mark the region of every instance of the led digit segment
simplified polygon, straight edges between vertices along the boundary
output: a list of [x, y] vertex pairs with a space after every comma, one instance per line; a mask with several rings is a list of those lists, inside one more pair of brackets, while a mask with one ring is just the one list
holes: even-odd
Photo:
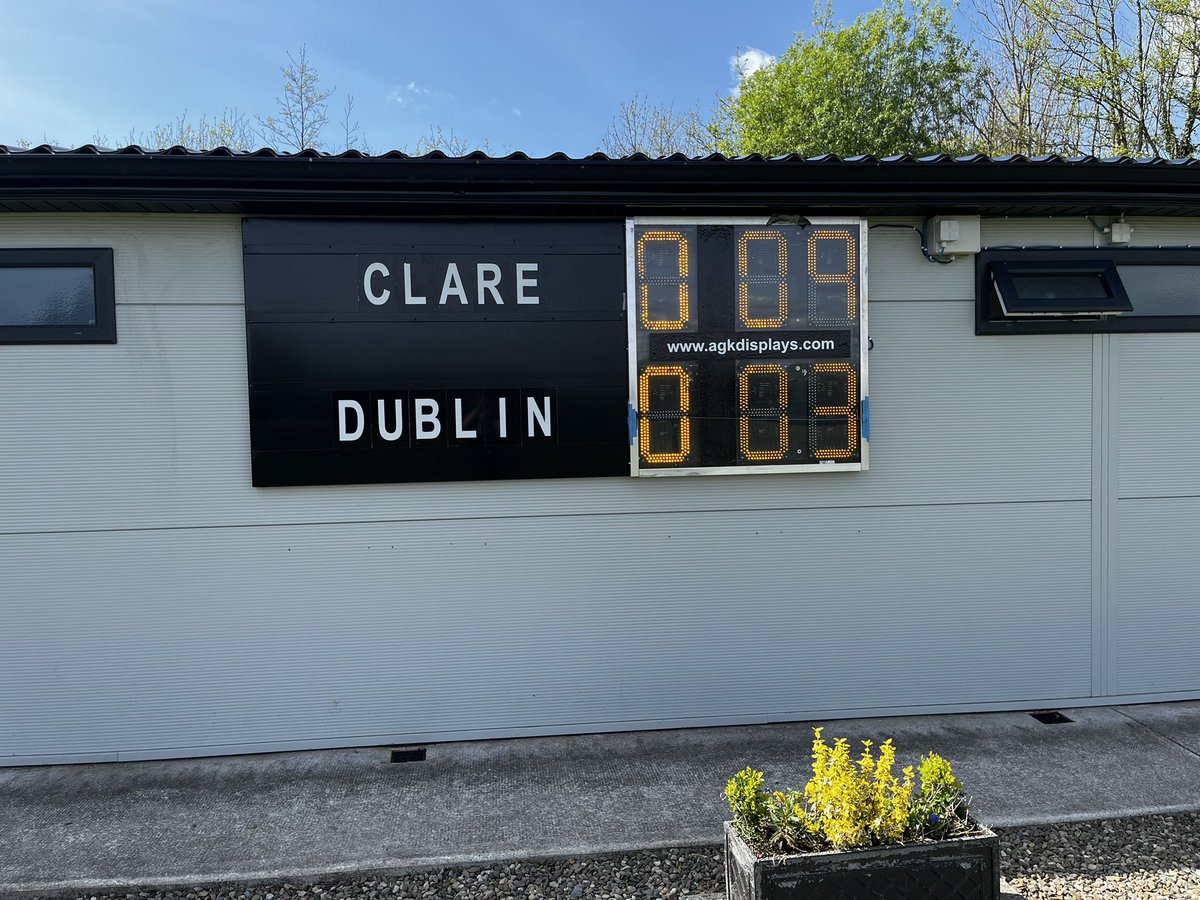
[[636, 252], [637, 277], [639, 284], [639, 305], [641, 328], [653, 331], [682, 331], [688, 326], [691, 312], [690, 279], [691, 262], [688, 236], [681, 230], [652, 230], [643, 232], [637, 239]]
[[628, 225], [628, 323], [631, 433], [630, 460], [633, 474], [727, 474], [858, 470], [866, 468], [866, 385], [865, 228], [858, 218], [806, 219], [798, 214], [795, 221], [771, 225], [748, 219], [664, 219]]
[[[778, 229], [766, 230], [747, 230], [739, 236], [737, 246], [738, 270], [738, 308], [740, 323], [747, 328], [780, 328], [788, 321], [787, 241]], [[774, 304], [774, 308], [769, 310], [762, 308]]]
[[[857, 317], [858, 295], [856, 287], [858, 279], [858, 269], [854, 242], [845, 230], [821, 229], [809, 233], [807, 250], [809, 285], [809, 319], [815, 324], [838, 324], [852, 321]], [[827, 285], [837, 286], [830, 290]]]
[[[810, 428], [810, 449], [814, 457], [820, 460], [849, 458], [857, 452], [859, 427], [858, 410], [858, 378], [854, 367], [848, 363], [817, 363], [812, 368], [814, 373], [809, 382]], [[823, 417], [845, 417], [845, 440], [841, 439], [841, 424], [816, 421]], [[844, 399], [843, 403], [821, 403], [835, 398], [839, 400]], [[832, 441], [827, 441], [831, 431], [836, 434]], [[837, 446], [827, 446], [834, 441]]]
[[649, 464], [678, 464], [686, 461], [691, 453], [690, 385], [691, 379], [686, 367], [678, 365], [649, 365], [640, 372], [638, 382], [638, 408], [640, 412], [639, 433], [639, 450], [642, 460]]
[[752, 461], [776, 461], [786, 457], [789, 445], [788, 408], [788, 376], [786, 368], [779, 364], [748, 364], [741, 367], [738, 374], [739, 414], [739, 451], [742, 458]]

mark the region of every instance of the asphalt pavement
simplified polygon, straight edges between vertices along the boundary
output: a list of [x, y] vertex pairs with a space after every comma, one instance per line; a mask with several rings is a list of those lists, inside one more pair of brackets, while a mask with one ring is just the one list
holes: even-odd
[[768, 786], [801, 788], [807, 779], [813, 724], [824, 724], [826, 737], [894, 739], [902, 765], [933, 749], [949, 759], [971, 795], [975, 817], [994, 828], [1200, 809], [1200, 701], [1060, 710], [1071, 721], [1045, 725], [1025, 712], [963, 714], [430, 744], [422, 761], [392, 762], [391, 747], [146, 762], [0, 768], [0, 897], [113, 892], [225, 882], [314, 879], [348, 874], [718, 844], [727, 811], [721, 793], [730, 775], [748, 765], [765, 770]]

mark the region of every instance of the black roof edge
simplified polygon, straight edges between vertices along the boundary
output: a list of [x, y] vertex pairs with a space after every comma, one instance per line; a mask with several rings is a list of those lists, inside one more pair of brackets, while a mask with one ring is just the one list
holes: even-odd
[[615, 159], [599, 152], [578, 159], [562, 153], [535, 159], [520, 151], [493, 157], [479, 151], [455, 158], [438, 151], [415, 157], [396, 150], [373, 156], [354, 149], [332, 154], [309, 149], [291, 155], [267, 148], [246, 152], [222, 148], [198, 152], [180, 146], [153, 151], [134, 146], [110, 150], [88, 144], [69, 150], [44, 144], [26, 149], [0, 146], [0, 211], [194, 211], [268, 215], [482, 215], [599, 217], [646, 213], [710, 214], [791, 211], [902, 215], [958, 212], [1001, 215], [1112, 214], [1200, 215], [1200, 160], [1185, 160], [1043, 156], [873, 156], [689, 157], [678, 154], [654, 160], [640, 154]]
[[236, 150], [223, 146], [199, 150], [178, 145], [157, 149], [133, 145], [116, 148], [104, 148], [90, 143], [71, 148], [44, 143], [27, 147], [0, 144], [0, 156], [49, 155], [64, 157], [87, 155], [187, 156], [193, 158], [230, 157], [265, 157], [281, 159], [469, 159], [493, 162], [512, 160], [584, 162], [602, 160], [613, 162], [648, 161], [747, 161], [829, 163], [891, 163], [910, 162], [935, 163], [1004, 163], [1019, 162], [1052, 163], [1061, 162], [1111, 165], [1132, 163], [1147, 164], [1200, 165], [1200, 158], [1131, 157], [1126, 155], [1099, 157], [1091, 155], [1067, 156], [1052, 153], [1029, 157], [1018, 154], [987, 155], [979, 152], [970, 152], [955, 156], [944, 153], [919, 155], [900, 153], [879, 157], [864, 154], [842, 157], [829, 153], [806, 156], [794, 153], [772, 156], [755, 153], [738, 156], [729, 156], [714, 152], [703, 156], [690, 156], [677, 152], [660, 157], [652, 157], [640, 152], [615, 158], [599, 150], [582, 157], [572, 157], [560, 150], [544, 157], [533, 157], [519, 150], [495, 157], [482, 150], [473, 150], [461, 156], [452, 156], [437, 148], [418, 156], [394, 149], [375, 155], [353, 148], [334, 153], [310, 148], [294, 152], [265, 147], [251, 150]]

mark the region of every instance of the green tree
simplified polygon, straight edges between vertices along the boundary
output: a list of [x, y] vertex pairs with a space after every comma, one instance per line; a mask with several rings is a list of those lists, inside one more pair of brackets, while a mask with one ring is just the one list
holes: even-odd
[[937, 0], [884, 0], [881, 6], [845, 25], [833, 21], [831, 5], [817, 12], [810, 37], [801, 36], [773, 63], [741, 79], [739, 90], [723, 102], [713, 125], [725, 153], [877, 155], [904, 153], [959, 152], [965, 149], [970, 122], [983, 95], [976, 66], [977, 54], [958, 36], [949, 10]]

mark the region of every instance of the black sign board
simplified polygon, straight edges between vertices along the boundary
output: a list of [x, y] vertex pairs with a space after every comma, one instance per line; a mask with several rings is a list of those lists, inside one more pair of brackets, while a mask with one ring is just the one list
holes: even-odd
[[625, 270], [623, 222], [379, 222], [247, 219], [243, 227], [253, 484], [263, 486], [616, 475], [628, 475], [627, 373], [624, 304]]

